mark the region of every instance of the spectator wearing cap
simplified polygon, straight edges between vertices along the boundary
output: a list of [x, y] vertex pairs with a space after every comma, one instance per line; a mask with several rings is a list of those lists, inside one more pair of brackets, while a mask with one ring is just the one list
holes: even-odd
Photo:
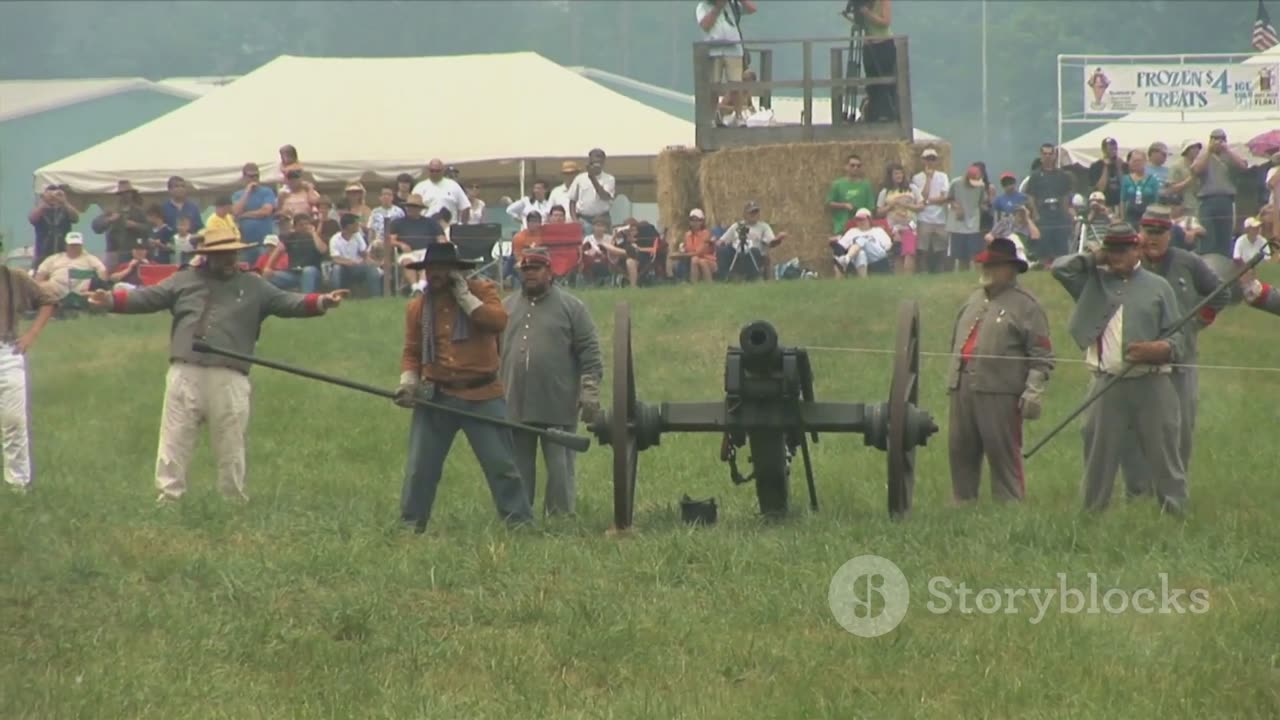
[[984, 240], [988, 245], [997, 238], [1003, 237], [1015, 243], [1025, 255], [1027, 246], [1036, 247], [1041, 239], [1041, 233], [1035, 222], [1031, 217], [1029, 209], [1025, 205], [1015, 204], [1008, 204], [1009, 212], [998, 219], [992, 229], [984, 236]]
[[426, 215], [431, 216], [437, 215], [441, 209], [448, 209], [452, 218], [459, 223], [467, 223], [470, 213], [470, 201], [462, 187], [453, 179], [445, 176], [445, 164], [439, 158], [430, 160], [427, 166], [427, 178], [417, 184], [413, 189], [412, 193], [419, 196], [427, 204]]
[[551, 206], [559, 206], [569, 209], [571, 200], [570, 188], [580, 172], [579, 165], [573, 161], [564, 161], [561, 165], [561, 183], [549, 191], [546, 196], [548, 201], [547, 210], [543, 212], [544, 221]]
[[240, 231], [242, 242], [256, 247], [245, 251], [244, 256], [247, 262], [253, 263], [264, 253], [269, 251], [263, 244], [264, 240], [273, 230], [273, 222], [277, 207], [277, 199], [275, 191], [267, 185], [260, 182], [260, 171], [256, 163], [246, 163], [242, 169], [242, 177], [243, 187], [231, 194], [232, 206], [231, 213]]
[[687, 266], [687, 272], [680, 271], [671, 274], [684, 274], [694, 283], [714, 280], [717, 271], [716, 248], [706, 224], [705, 214], [701, 209], [696, 208], [690, 211], [688, 218], [689, 229], [677, 247], [677, 254], [684, 256], [681, 263]]
[[949, 182], [948, 176], [939, 169], [939, 155], [935, 148], [927, 148], [920, 154], [924, 169], [912, 177], [912, 186], [919, 195], [924, 206], [917, 216], [917, 250], [930, 274], [941, 272], [949, 243], [946, 228]]
[[1040, 418], [1043, 394], [1055, 365], [1047, 315], [1035, 296], [1018, 284], [1018, 277], [1030, 267], [1024, 251], [1010, 238], [998, 235], [974, 260], [982, 266], [981, 287], [971, 293], [956, 315], [951, 343], [952, 355], [947, 384], [950, 399], [949, 456], [954, 501], [961, 502], [978, 499], [983, 459], [988, 463], [992, 496], [998, 500], [1022, 500], [1026, 495], [1026, 481], [1022, 458], [1022, 421]]
[[1240, 264], [1247, 264], [1256, 254], [1261, 253], [1269, 259], [1271, 254], [1270, 248], [1266, 239], [1261, 234], [1262, 223], [1257, 217], [1247, 217], [1243, 224], [1244, 233], [1235, 240], [1232, 255], [1233, 260]]
[[964, 177], [953, 180], [948, 191], [949, 202], [947, 228], [949, 234], [950, 256], [956, 263], [956, 269], [969, 271], [972, 258], [982, 250], [985, 245], [980, 229], [982, 204], [987, 195], [986, 184], [982, 176], [982, 169], [975, 164], [969, 167]]
[[1188, 214], [1194, 217], [1198, 217], [1199, 211], [1199, 198], [1200, 179], [1190, 168], [1198, 157], [1203, 147], [1203, 142], [1195, 140], [1188, 140], [1183, 142], [1178, 160], [1170, 167], [1169, 180], [1167, 192], [1181, 197], [1183, 206]]
[[992, 203], [996, 222], [1013, 214], [1016, 208], [1025, 208], [1029, 202], [1026, 195], [1018, 190], [1018, 180], [1015, 174], [1010, 172], [1001, 173], [999, 180], [1002, 192], [996, 196]]
[[914, 274], [916, 270], [916, 256], [918, 252], [917, 213], [924, 208], [920, 195], [910, 183], [904, 167], [896, 161], [887, 167], [885, 182], [876, 199], [876, 215], [885, 219], [894, 247], [895, 264], [898, 271]]
[[[588, 424], [595, 420], [600, 408], [599, 386], [603, 376], [603, 364], [597, 331], [588, 309], [579, 299], [553, 284], [550, 255], [545, 247], [527, 250], [520, 261], [521, 289], [503, 300], [508, 319], [502, 336], [500, 375], [505, 394], [507, 419], [534, 426], [576, 432], [579, 419]], [[545, 441], [541, 441], [544, 464], [547, 473], [544, 506], [545, 515], [572, 514], [575, 509], [575, 451]], [[514, 458], [531, 506], [536, 506], [538, 436], [520, 431], [513, 431]]]
[[1157, 202], [1159, 195], [1159, 181], [1157, 177], [1147, 173], [1147, 155], [1141, 149], [1130, 152], [1125, 164], [1126, 172], [1121, 179], [1121, 217], [1132, 226], [1140, 222], [1146, 208]]
[[854, 226], [832, 241], [835, 274], [839, 277], [847, 277], [852, 270], [858, 277], [867, 277], [868, 273], [887, 274], [892, 273], [892, 264], [889, 254], [892, 249], [892, 240], [882, 227], [872, 226], [872, 213], [863, 207], [855, 212], [852, 222]]
[[367, 227], [371, 214], [371, 209], [366, 202], [366, 189], [360, 181], [353, 181], [344, 187], [345, 203], [345, 213], [354, 214], [357, 218], [362, 236]]
[[1164, 193], [1169, 185], [1170, 167], [1166, 164], [1168, 159], [1168, 146], [1163, 142], [1158, 141], [1151, 143], [1147, 150], [1147, 158], [1146, 173], [1156, 178], [1158, 185], [1158, 195]]
[[1088, 199], [1089, 205], [1081, 224], [1081, 235], [1078, 252], [1082, 252], [1086, 250], [1091, 251], [1101, 248], [1103, 240], [1114, 219], [1106, 206], [1105, 195], [1100, 191], [1092, 191]]
[[[547, 182], [543, 180], [536, 180], [531, 187], [529, 195], [507, 204], [506, 213], [520, 223], [523, 228], [527, 227], [527, 218], [530, 213], [538, 212], [540, 220], [547, 217], [553, 204], [548, 196]], [[564, 201], [560, 206], [567, 207], [568, 200], [565, 196]]]
[[33, 266], [38, 266], [43, 259], [57, 253], [65, 251], [66, 244], [65, 240], [73, 225], [79, 221], [81, 213], [67, 200], [65, 186], [49, 185], [36, 199], [35, 206], [29, 214], [28, 219], [34, 229]]
[[[56, 253], [44, 259], [36, 269], [35, 279], [40, 282], [51, 282], [59, 289], [62, 295], [71, 292], [83, 294], [94, 288], [105, 285], [108, 279], [108, 269], [101, 260], [84, 249], [84, 238], [80, 232], [69, 232], [66, 237], [66, 250], [60, 253]], [[79, 279], [73, 282], [70, 276], [71, 270], [92, 271], [96, 277], [89, 279]]]
[[1191, 163], [1190, 171], [1201, 180], [1197, 195], [1199, 202], [1198, 216], [1206, 232], [1197, 249], [1200, 254], [1228, 254], [1234, 228], [1236, 187], [1232, 178], [1232, 170], [1243, 171], [1247, 169], [1247, 164], [1228, 144], [1225, 130], [1216, 129], [1211, 132], [1208, 145]]
[[761, 219], [761, 206], [753, 200], [745, 205], [743, 218], [727, 228], [717, 241], [717, 264], [722, 280], [736, 277], [751, 280], [763, 277], [767, 279], [769, 266], [768, 249], [776, 246], [786, 238], [786, 232], [775, 234], [771, 226]]
[[335, 266], [333, 282], [334, 287], [352, 290], [361, 282], [366, 286], [369, 298], [381, 295], [382, 285], [380, 272], [368, 259], [368, 247], [361, 233], [360, 217], [353, 213], [344, 213], [340, 219], [340, 230], [328, 240], [330, 260]]
[[424, 215], [426, 204], [418, 194], [412, 194], [403, 203], [405, 216], [393, 222], [390, 229], [390, 242], [401, 254], [398, 261], [401, 266], [405, 281], [405, 291], [416, 286], [418, 279], [417, 274], [408, 265], [421, 259], [423, 253], [430, 245], [438, 243], [444, 235], [444, 231], [438, 221]]
[[[1141, 266], [1142, 249], [1136, 232], [1125, 222], [1111, 225], [1098, 251], [1061, 257], [1053, 264], [1053, 275], [1076, 303], [1067, 327], [1094, 377], [1086, 394], [1092, 397], [1102, 386], [1115, 382], [1088, 407], [1083, 430], [1085, 464], [1083, 481], [1085, 509], [1102, 510], [1109, 504], [1117, 472], [1128, 443], [1136, 442], [1151, 475], [1151, 482], [1163, 512], [1181, 514], [1188, 498], [1185, 471], [1180, 453], [1181, 433], [1180, 402], [1171, 378], [1172, 364], [1185, 361], [1185, 330], [1175, 329], [1182, 307], [1168, 281]], [[1128, 363], [1134, 367], [1120, 378]]]
[[850, 220], [859, 209], [875, 210], [876, 204], [876, 195], [871, 183], [866, 179], [861, 158], [854, 153], [846, 158], [846, 174], [833, 181], [827, 194], [826, 205], [832, 214], [833, 235], [841, 235], [847, 228]]
[[221, 195], [214, 199], [214, 213], [207, 219], [205, 232], [216, 229], [229, 231], [238, 239], [242, 239], [240, 231], [233, 214], [234, 204], [229, 196]]
[[164, 224], [171, 228], [176, 228], [179, 216], [185, 216], [191, 219], [192, 232], [198, 233], [204, 228], [202, 214], [199, 205], [189, 199], [189, 188], [183, 177], [174, 175], [170, 177], [167, 182], [168, 199], [162, 206]]
[[584, 234], [590, 232], [592, 219], [599, 216], [610, 217], [616, 194], [616, 178], [605, 171], [606, 155], [602, 149], [596, 148], [589, 151], [586, 170], [578, 175], [571, 183], [568, 194], [570, 203], [568, 207], [569, 220], [582, 223], [584, 230]]
[[292, 217], [305, 213], [314, 215], [317, 206], [321, 200], [321, 196], [312, 183], [303, 179], [303, 170], [299, 167], [286, 169], [284, 185], [277, 195], [277, 207], [284, 213]]
[[123, 286], [126, 290], [142, 286], [141, 267], [153, 264], [148, 258], [149, 247], [147, 242], [139, 240], [131, 250], [131, 259], [117, 266], [109, 275], [107, 279], [114, 287]]
[[[1199, 333], [1213, 323], [1217, 316], [1227, 305], [1229, 298], [1226, 293], [1214, 294], [1223, 280], [1204, 259], [1195, 254], [1173, 246], [1171, 230], [1173, 226], [1168, 208], [1157, 205], [1148, 208], [1141, 219], [1142, 262], [1145, 269], [1164, 278], [1171, 287], [1183, 311], [1193, 308], [1207, 297], [1211, 299], [1184, 328], [1185, 355], [1170, 376], [1179, 400], [1180, 424], [1179, 454], [1184, 470], [1188, 476], [1198, 404], [1197, 346]], [[1151, 494], [1155, 489], [1153, 473], [1148, 467], [1135, 439], [1131, 437], [1122, 456], [1121, 467], [1129, 497]]]
[[1050, 267], [1055, 258], [1069, 254], [1074, 220], [1070, 202], [1075, 189], [1071, 174], [1059, 167], [1059, 148], [1049, 142], [1041, 145], [1039, 157], [1040, 168], [1033, 172], [1024, 190], [1031, 203], [1032, 216], [1041, 234], [1041, 239], [1035, 250], [1035, 259], [1045, 268]]
[[1115, 211], [1121, 205], [1121, 178], [1129, 172], [1126, 164], [1122, 162], [1118, 154], [1118, 144], [1115, 138], [1108, 137], [1103, 139], [1101, 146], [1102, 157], [1089, 166], [1089, 180], [1091, 188], [1103, 192], [1109, 209]]
[[120, 180], [117, 185], [116, 196], [116, 206], [114, 210], [105, 210], [90, 224], [94, 233], [105, 234], [106, 248], [104, 259], [108, 266], [113, 266], [129, 254], [137, 240], [146, 238], [150, 230], [143, 209], [141, 196], [128, 180]]

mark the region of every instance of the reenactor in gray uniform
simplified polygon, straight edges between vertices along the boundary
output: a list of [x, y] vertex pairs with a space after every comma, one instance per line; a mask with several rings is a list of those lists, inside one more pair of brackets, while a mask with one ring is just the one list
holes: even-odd
[[88, 302], [116, 313], [137, 314], [168, 310], [173, 317], [166, 386], [155, 475], [160, 503], [179, 499], [185, 492], [188, 466], [202, 424], [207, 423], [216, 460], [219, 490], [229, 499], [245, 501], [245, 439], [250, 413], [249, 364], [239, 360], [193, 351], [193, 341], [200, 337], [211, 344], [243, 354], [253, 354], [263, 321], [270, 316], [290, 318], [316, 317], [339, 305], [348, 292], [341, 290], [326, 294], [301, 294], [282, 291], [255, 274], [238, 270], [237, 251], [255, 246], [243, 244], [230, 230], [217, 229], [206, 233], [197, 253], [206, 260], [200, 266], [179, 271], [157, 285], [130, 290], [94, 291]]
[[[599, 409], [599, 386], [604, 370], [596, 329], [586, 306], [577, 298], [552, 284], [551, 260], [546, 248], [533, 248], [525, 251], [520, 264], [522, 290], [506, 298], [503, 303], [509, 317], [501, 344], [501, 380], [506, 392], [507, 418], [537, 427], [556, 428], [575, 433], [579, 414], [584, 422], [592, 422]], [[542, 449], [547, 476], [544, 510], [547, 515], [574, 513], [575, 489], [574, 468], [576, 451], [543, 440]], [[515, 462], [532, 506], [536, 496], [536, 463], [538, 436], [516, 430], [513, 434]]]
[[982, 264], [982, 286], [965, 301], [957, 316], [951, 343], [952, 359], [948, 382], [950, 398], [949, 454], [954, 500], [959, 501], [977, 500], [984, 455], [990, 468], [992, 495], [999, 500], [1022, 500], [1025, 496], [1025, 477], [1022, 458], [1022, 422], [1040, 417], [1043, 392], [1054, 366], [1047, 316], [1036, 298], [1017, 284], [1017, 275], [1028, 271], [1028, 262], [1020, 247], [1009, 238], [997, 237], [973, 260]]
[[1141, 267], [1138, 236], [1126, 222], [1110, 226], [1099, 250], [1060, 258], [1053, 263], [1052, 273], [1076, 302], [1069, 324], [1070, 334], [1085, 355], [1085, 361], [1094, 376], [1087, 393], [1090, 397], [1120, 373], [1127, 361], [1136, 367], [1088, 407], [1083, 430], [1085, 465], [1083, 486], [1085, 508], [1100, 511], [1108, 505], [1125, 445], [1135, 442], [1148, 466], [1157, 497], [1164, 512], [1181, 513], [1187, 500], [1187, 484], [1180, 451], [1180, 412], [1178, 395], [1171, 378], [1171, 363], [1181, 362], [1185, 354], [1182, 331], [1173, 332], [1181, 311], [1177, 297], [1166, 279]]
[[[1198, 403], [1197, 338], [1200, 331], [1208, 327], [1228, 303], [1228, 294], [1217, 291], [1222, 280], [1201, 256], [1179, 248], [1170, 247], [1172, 221], [1169, 210], [1161, 206], [1150, 206], [1140, 221], [1144, 267], [1166, 279], [1179, 299], [1181, 316], [1212, 294], [1211, 299], [1184, 328], [1185, 356], [1172, 373], [1172, 380], [1180, 402], [1180, 458], [1188, 475]], [[1130, 443], [1126, 448], [1121, 464], [1129, 497], [1152, 494], [1152, 475], [1135, 443]]]

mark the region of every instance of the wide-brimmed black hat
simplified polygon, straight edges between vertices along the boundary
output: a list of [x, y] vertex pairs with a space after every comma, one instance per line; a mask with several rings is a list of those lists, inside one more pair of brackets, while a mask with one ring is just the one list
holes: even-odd
[[420, 261], [408, 263], [404, 266], [411, 270], [421, 270], [430, 265], [449, 265], [464, 268], [472, 268], [477, 265], [477, 261], [466, 259], [459, 256], [455, 245], [450, 242], [441, 242], [428, 245]]
[[989, 243], [987, 247], [973, 258], [974, 262], [985, 265], [1011, 264], [1016, 267], [1019, 274], [1024, 273], [1028, 270], [1029, 264], [1024, 254], [1017, 243], [1013, 239], [1006, 237], [996, 237]]

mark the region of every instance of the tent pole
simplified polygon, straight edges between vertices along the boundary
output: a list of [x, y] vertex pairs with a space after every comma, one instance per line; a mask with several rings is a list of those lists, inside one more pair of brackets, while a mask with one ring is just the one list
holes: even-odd
[[521, 158], [520, 164], [519, 185], [520, 197], [526, 197], [526, 192], [525, 186], [526, 184], [526, 161]]

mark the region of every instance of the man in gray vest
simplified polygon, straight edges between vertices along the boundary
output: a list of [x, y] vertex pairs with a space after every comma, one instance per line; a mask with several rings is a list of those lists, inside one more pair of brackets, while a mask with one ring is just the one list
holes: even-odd
[[[592, 422], [599, 409], [599, 385], [604, 371], [596, 329], [588, 310], [580, 300], [552, 284], [551, 259], [547, 249], [538, 247], [526, 250], [520, 263], [523, 290], [506, 298], [503, 303], [509, 318], [501, 343], [501, 379], [506, 392], [507, 418], [534, 426], [576, 431], [579, 412], [584, 422]], [[542, 440], [542, 448], [547, 477], [544, 514], [573, 514], [575, 495], [574, 470], [575, 451]], [[536, 496], [536, 461], [538, 436], [517, 430], [513, 433], [515, 462], [532, 507]]]
[[1091, 396], [1121, 373], [1127, 362], [1136, 366], [1088, 407], [1083, 430], [1085, 460], [1084, 489], [1086, 509], [1101, 510], [1108, 506], [1125, 444], [1136, 442], [1150, 470], [1154, 489], [1164, 511], [1180, 515], [1187, 500], [1186, 478], [1180, 454], [1180, 416], [1178, 396], [1171, 378], [1171, 363], [1181, 362], [1186, 353], [1182, 331], [1172, 332], [1181, 312], [1177, 297], [1166, 279], [1141, 267], [1138, 237], [1129, 224], [1115, 223], [1108, 230], [1100, 250], [1058, 258], [1052, 266], [1052, 273], [1076, 302], [1069, 324], [1070, 334], [1085, 355], [1085, 362], [1094, 375], [1087, 394]]
[[[1226, 306], [1229, 298], [1226, 293], [1215, 293], [1221, 283], [1219, 276], [1201, 256], [1179, 248], [1171, 247], [1171, 216], [1167, 207], [1150, 206], [1140, 222], [1144, 267], [1164, 278], [1171, 286], [1180, 303], [1179, 315], [1188, 311], [1207, 297], [1213, 297], [1184, 328], [1186, 354], [1172, 374], [1172, 380], [1180, 402], [1180, 458], [1188, 476], [1198, 402], [1197, 342], [1198, 333], [1210, 325]], [[1121, 463], [1128, 496], [1148, 495], [1153, 491], [1152, 474], [1135, 442], [1126, 447]]]
[[1022, 459], [1022, 421], [1037, 419], [1041, 413], [1041, 398], [1054, 365], [1047, 316], [1036, 298], [1017, 284], [1017, 276], [1027, 271], [1029, 265], [1021, 248], [1008, 237], [997, 237], [973, 259], [982, 265], [982, 287], [972, 293], [959, 311], [953, 331], [951, 367], [948, 380], [950, 399], [949, 459], [955, 501], [977, 500], [984, 454], [990, 467], [992, 495], [999, 500], [1021, 500], [1025, 495], [1025, 478]]

